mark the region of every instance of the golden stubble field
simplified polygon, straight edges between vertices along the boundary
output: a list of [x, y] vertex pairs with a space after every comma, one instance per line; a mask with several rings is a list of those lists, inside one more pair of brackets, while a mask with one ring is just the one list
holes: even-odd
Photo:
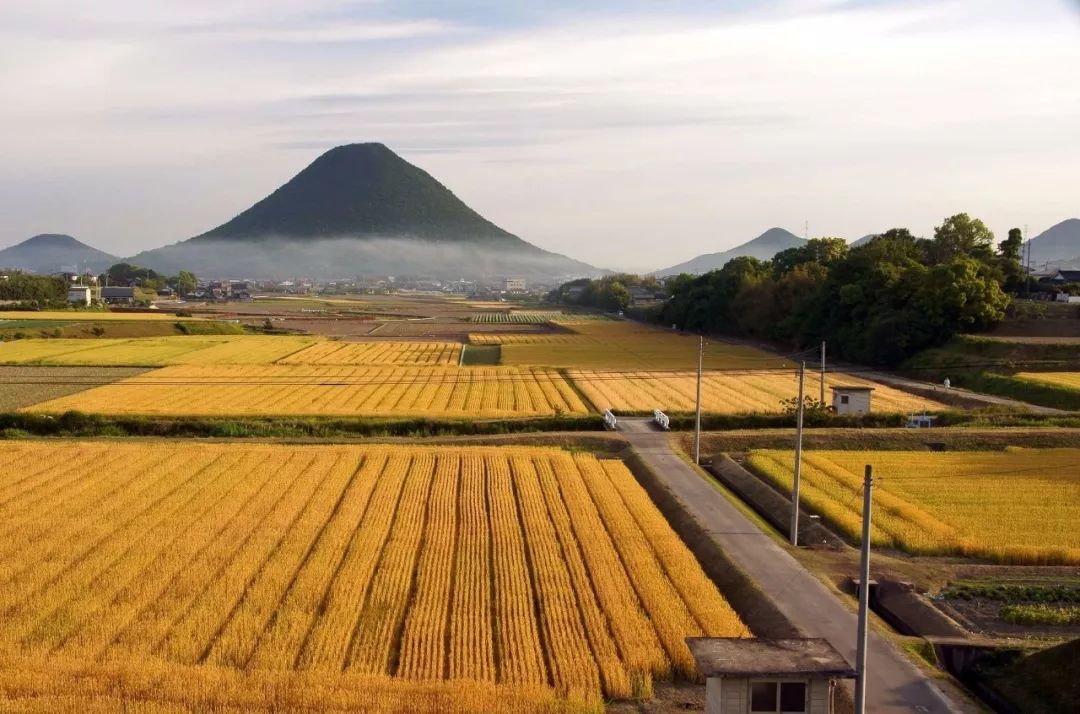
[[219, 416], [229, 415], [306, 416], [393, 416], [447, 418], [502, 418], [588, 414], [588, 408], [565, 378], [556, 371], [543, 368], [455, 367], [451, 368], [369, 367], [316, 365], [182, 365], [155, 370], [124, 380], [28, 407], [28, 411], [56, 413], [71, 410], [102, 413]]
[[1021, 372], [1014, 375], [1019, 379], [1040, 384], [1080, 391], [1080, 372]]
[[[469, 335], [472, 344], [502, 344], [502, 363], [508, 365], [529, 365], [592, 369], [674, 370], [696, 368], [698, 351], [698, 337], [629, 321], [605, 320], [566, 325], [563, 333], [530, 335], [497, 335], [477, 334]], [[708, 339], [704, 353], [704, 366], [708, 369], [748, 369], [796, 367], [792, 361], [749, 345]]]
[[375, 711], [555, 711], [571, 702], [597, 709], [602, 697], [621, 699], [649, 695], [653, 678], [694, 677], [694, 665], [683, 639], [691, 635], [746, 636], [748, 631], [622, 463], [544, 447], [280, 446], [266, 444], [9, 442], [0, 445], [0, 470], [17, 475], [0, 486], [0, 693], [21, 710], [68, 710], [117, 701], [154, 712], [192, 707], [219, 710], [368, 705]]
[[320, 338], [305, 336], [281, 335], [268, 336], [260, 335], [216, 336], [180, 336], [104, 339], [29, 339], [0, 343], [0, 363], [15, 364], [106, 366], [158, 366], [174, 364], [268, 364], [315, 344]]
[[[624, 371], [570, 369], [564, 372], [597, 408], [639, 412], [657, 409], [675, 412], [690, 412], [696, 408], [696, 371]], [[705, 371], [702, 380], [702, 407], [705, 412], [724, 414], [759, 413], [778, 413], [785, 410], [784, 400], [796, 399], [798, 394], [798, 376], [796, 372], [784, 370], [760, 370], [756, 371]], [[872, 411], [894, 413], [946, 410], [946, 405], [877, 383], [841, 373], [827, 373], [826, 378], [826, 400], [831, 399], [830, 387], [840, 385], [873, 387]], [[819, 386], [817, 375], [808, 374], [805, 389], [805, 395], [817, 397]]]
[[[875, 468], [872, 544], [924, 555], [959, 555], [1018, 565], [1080, 565], [1080, 449], [1009, 449], [1003, 452], [817, 451], [805, 452], [799, 493], [806, 504], [854, 541], [860, 540], [863, 472], [866, 463]], [[792, 486], [793, 456], [790, 451], [751, 451], [749, 465], [789, 494]]]

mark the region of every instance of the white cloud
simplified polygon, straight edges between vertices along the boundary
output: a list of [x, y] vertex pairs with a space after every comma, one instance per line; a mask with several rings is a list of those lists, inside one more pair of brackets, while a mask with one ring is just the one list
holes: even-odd
[[[385, 16], [381, 5], [234, 1], [146, 3], [112, 1], [76, 4], [69, 14], [13, 0], [0, 9], [0, 95], [12, 98], [0, 122], [0, 243], [15, 242], [54, 223], [106, 248], [125, 252], [199, 233], [249, 205], [330, 146], [347, 141], [382, 140], [436, 175], [475, 208], [510, 230], [549, 248], [604, 265], [660, 266], [738, 243], [777, 223], [795, 229], [809, 219], [811, 233], [855, 236], [897, 224], [924, 233], [945, 214], [967, 209], [1003, 231], [1014, 223], [1048, 224], [1080, 212], [1066, 174], [1080, 162], [1080, 99], [1073, 76], [1080, 60], [1076, 18], [1068, 5], [1047, 1], [1027, 2], [1020, 13], [1012, 3], [972, 0], [868, 3], [798, 1], [717, 14], [555, 14], [540, 25], [480, 25], [475, 17]], [[117, 192], [106, 212], [82, 187], [97, 175]], [[125, 190], [139, 203], [123, 211]]]

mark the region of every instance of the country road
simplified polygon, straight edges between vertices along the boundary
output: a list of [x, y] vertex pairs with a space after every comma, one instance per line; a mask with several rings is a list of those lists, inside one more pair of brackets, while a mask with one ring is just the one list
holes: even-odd
[[[666, 434], [654, 430], [649, 419], [619, 419], [618, 427], [639, 455], [713, 539], [768, 595], [779, 609], [806, 637], [824, 637], [853, 665], [855, 660], [856, 614], [841, 603], [837, 596], [707, 482], [672, 449]], [[931, 680], [878, 633], [871, 632], [868, 658], [867, 711], [880, 714], [960, 712]]]

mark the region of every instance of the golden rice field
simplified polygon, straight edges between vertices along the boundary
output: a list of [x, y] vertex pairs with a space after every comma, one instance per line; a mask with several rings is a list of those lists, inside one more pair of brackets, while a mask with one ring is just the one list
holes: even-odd
[[1015, 377], [1028, 381], [1080, 391], [1080, 372], [1022, 372], [1016, 374]]
[[[566, 326], [574, 334], [512, 335], [498, 335], [492, 340], [486, 336], [477, 335], [474, 344], [502, 344], [502, 365], [529, 365], [591, 369], [644, 369], [648, 370], [696, 368], [698, 356], [698, 337], [632, 322], [611, 320], [583, 322]], [[706, 342], [703, 362], [707, 369], [741, 369], [797, 366], [791, 361], [751, 346], [714, 340]]]
[[83, 366], [159, 366], [173, 364], [269, 364], [317, 342], [320, 338], [303, 336], [214, 335], [210, 336], [177, 336], [130, 338], [82, 339], [27, 339], [0, 343], [0, 363]]
[[[849, 538], [860, 541], [863, 473], [866, 463], [874, 467], [872, 543], [921, 555], [960, 555], [1016, 565], [1080, 564], [1080, 467], [1080, 449], [1010, 449], [1004, 452], [806, 451], [800, 481], [801, 499]], [[749, 465], [790, 494], [794, 458], [790, 451], [751, 451]]]
[[[696, 372], [566, 370], [566, 374], [597, 408], [619, 411], [650, 411], [654, 409], [676, 412], [687, 412], [695, 410], [696, 390]], [[798, 390], [797, 372], [779, 371], [775, 373], [753, 372], [707, 372], [702, 378], [702, 409], [707, 412], [725, 414], [783, 412], [783, 400], [797, 398]], [[826, 401], [832, 398], [827, 388], [834, 385], [856, 385], [873, 387], [872, 410], [880, 412], [901, 412], [944, 410], [945, 405], [880, 384], [838, 373], [829, 373], [826, 378]], [[818, 377], [808, 375], [805, 393], [816, 398], [819, 390]]]
[[23, 711], [116, 711], [324, 710], [351, 706], [373, 711], [560, 711], [572, 702], [598, 709], [602, 700], [649, 696], [653, 678], [695, 676], [686, 636], [749, 636], [748, 630], [622, 463], [544, 447], [293, 446], [228, 443], [3, 442], [0, 446], [0, 471], [13, 475], [0, 486], [0, 696]]
[[453, 366], [459, 364], [462, 348], [461, 343], [442, 342], [342, 342], [333, 341], [315, 344], [280, 360], [281, 364], [338, 365], [405, 365], [428, 366]]
[[316, 415], [321, 416], [397, 416], [454, 418], [505, 418], [589, 413], [586, 406], [568, 382], [557, 371], [541, 368], [465, 367], [461, 368], [280, 365], [181, 365], [168, 367], [28, 407], [27, 411], [46, 412], [79, 411], [120, 414], [219, 416], [261, 415], [274, 416]]
[[557, 345], [572, 345], [580, 343], [581, 335], [561, 333], [470, 333], [468, 339], [470, 344], [482, 346], [497, 345], [528, 344]]
[[[104, 321], [123, 320], [128, 321], [151, 320], [169, 320], [174, 321], [178, 319], [176, 314], [171, 312], [156, 312], [136, 313], [100, 311], [0, 311], [0, 320], [40, 320], [61, 321], [65, 320], [84, 321]], [[199, 317], [184, 317], [183, 320], [188, 321], [204, 319]]]

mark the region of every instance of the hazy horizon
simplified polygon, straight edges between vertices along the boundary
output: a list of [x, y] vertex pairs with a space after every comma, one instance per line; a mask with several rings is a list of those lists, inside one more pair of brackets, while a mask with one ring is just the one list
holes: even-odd
[[1013, 3], [1000, 0], [793, 0], [777, 2], [600, 2], [585, 10], [560, 2], [504, 4], [485, 0], [344, 3], [235, 0], [141, 3], [130, 0], [79, 1], [51, 7], [26, 0], [9, 0], [0, 7], [0, 87], [8, 101], [0, 120], [0, 249], [39, 233], [64, 233], [120, 257], [184, 240], [221, 224], [264, 197], [334, 145], [378, 140], [427, 171], [490, 221], [540, 247], [608, 269], [653, 270], [733, 247], [777, 225], [798, 235], [856, 237], [900, 225], [927, 236], [943, 217], [963, 210], [983, 219], [1001, 239], [1010, 227], [1028, 225], [1032, 236], [1080, 212], [1074, 168], [1080, 164], [1080, 96], [1073, 77], [1080, 62], [1080, 9], [1066, 0]]

